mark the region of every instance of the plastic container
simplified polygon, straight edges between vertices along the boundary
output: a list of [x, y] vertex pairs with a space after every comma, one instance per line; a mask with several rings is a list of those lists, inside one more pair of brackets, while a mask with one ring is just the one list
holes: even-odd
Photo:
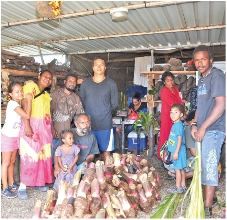
[[[137, 149], [138, 138], [136, 133], [135, 131], [131, 131], [128, 135], [128, 149]], [[140, 142], [140, 150], [144, 150], [146, 146], [146, 137], [143, 131], [141, 131], [140, 137], [141, 135]]]

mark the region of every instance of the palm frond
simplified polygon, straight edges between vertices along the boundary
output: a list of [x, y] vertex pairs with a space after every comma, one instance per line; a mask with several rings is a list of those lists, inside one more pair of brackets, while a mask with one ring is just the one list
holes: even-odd
[[152, 220], [154, 218], [160, 218], [158, 219], [167, 218], [173, 218], [174, 214], [180, 200], [181, 196], [181, 194], [167, 194], [165, 198], [164, 199], [165, 202], [159, 206], [159, 208], [155, 214], [151, 216]]

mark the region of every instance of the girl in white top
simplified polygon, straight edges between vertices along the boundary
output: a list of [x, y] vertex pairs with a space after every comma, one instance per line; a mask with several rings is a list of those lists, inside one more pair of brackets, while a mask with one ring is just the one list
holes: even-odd
[[17, 190], [19, 186], [14, 182], [14, 165], [16, 158], [17, 151], [19, 147], [19, 137], [18, 139], [20, 127], [21, 117], [25, 119], [29, 119], [31, 115], [31, 108], [32, 94], [30, 93], [25, 96], [28, 102], [28, 107], [26, 112], [21, 107], [20, 103], [23, 98], [23, 90], [21, 85], [17, 83], [13, 83], [9, 85], [8, 90], [11, 99], [8, 103], [6, 111], [6, 116], [5, 123], [1, 131], [1, 149], [2, 155], [1, 176], [3, 189], [2, 191], [2, 195], [8, 198], [15, 198], [17, 195], [12, 190]]

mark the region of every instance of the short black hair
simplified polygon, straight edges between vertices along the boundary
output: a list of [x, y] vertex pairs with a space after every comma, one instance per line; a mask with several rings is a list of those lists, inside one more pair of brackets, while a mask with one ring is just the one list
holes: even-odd
[[173, 108], [177, 108], [181, 111], [180, 112], [184, 114], [185, 112], [185, 106], [179, 103], [176, 103], [172, 105], [171, 108], [171, 109]]
[[94, 65], [95, 60], [100, 59], [104, 61], [106, 67], [106, 62], [104, 58], [100, 57], [95, 57], [93, 60], [93, 65], [91, 66], [95, 66]]
[[138, 92], [136, 92], [132, 99], [136, 99], [136, 100], [140, 101], [141, 97], [141, 94]]
[[172, 77], [173, 81], [174, 80], [174, 76], [171, 72], [167, 71], [163, 73], [161, 79], [164, 84], [165, 80], [168, 76]]
[[39, 73], [39, 76], [42, 76], [45, 72], [49, 72], [52, 76], [53, 75], [51, 71], [47, 69], [43, 70]]
[[202, 51], [207, 52], [210, 59], [213, 59], [213, 49], [212, 51], [211, 47], [204, 45], [200, 45], [196, 47], [193, 52], [192, 56], [193, 60], [194, 58], [195, 53]]
[[195, 111], [196, 110], [192, 111], [188, 114], [187, 121], [192, 121], [190, 120], [194, 119], [195, 115]]
[[77, 122], [78, 122], [78, 118], [81, 116], [87, 116], [91, 122], [90, 117], [88, 114], [84, 113], [78, 113], [80, 114], [76, 114], [74, 117], [74, 123]]
[[69, 133], [73, 134], [73, 132], [71, 130], [67, 129], [66, 130], [62, 130], [60, 134], [61, 140], [64, 139], [65, 139], [66, 135]]
[[67, 80], [69, 76], [73, 77], [77, 80], [78, 79], [77, 75], [73, 73], [70, 73], [65, 76], [65, 80]]

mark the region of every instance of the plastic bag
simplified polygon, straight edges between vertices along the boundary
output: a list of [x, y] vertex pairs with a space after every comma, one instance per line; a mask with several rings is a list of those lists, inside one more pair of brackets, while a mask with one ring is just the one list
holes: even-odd
[[132, 112], [128, 117], [129, 120], [138, 120], [139, 118], [138, 112], [137, 114], [135, 111], [132, 111]]
[[165, 164], [168, 165], [172, 164], [173, 155], [172, 154], [169, 150], [168, 152], [168, 139], [162, 146], [160, 150], [160, 157]]

